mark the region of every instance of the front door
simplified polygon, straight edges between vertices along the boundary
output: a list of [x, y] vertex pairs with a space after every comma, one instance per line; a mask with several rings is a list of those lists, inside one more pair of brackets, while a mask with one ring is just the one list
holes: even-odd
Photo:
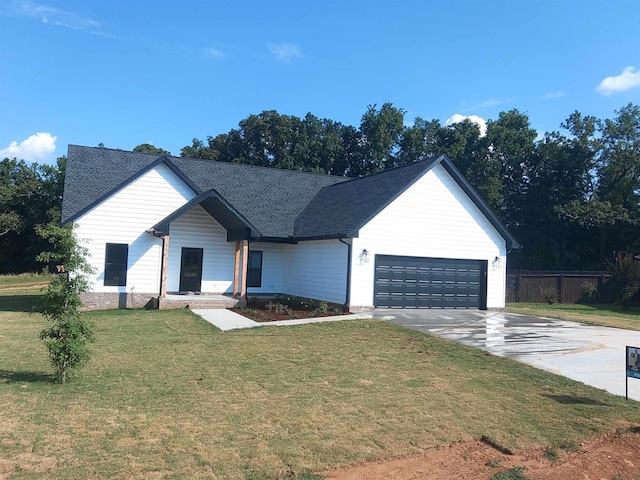
[[182, 247], [181, 260], [180, 281], [179, 288], [180, 292], [200, 292], [201, 288], [202, 272], [203, 252], [203, 248], [190, 248]]

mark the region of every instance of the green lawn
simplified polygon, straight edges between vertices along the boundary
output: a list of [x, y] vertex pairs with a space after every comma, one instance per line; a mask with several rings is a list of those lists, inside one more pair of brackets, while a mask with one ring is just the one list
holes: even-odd
[[187, 310], [167, 311], [134, 310], [94, 312], [88, 314], [96, 324], [98, 341], [92, 362], [65, 386], [51, 384], [51, 373], [38, 333], [46, 323], [38, 313], [29, 313], [35, 297], [29, 292], [0, 291], [0, 477], [9, 474], [11, 478], [186, 478], [263, 479], [288, 478], [291, 473], [319, 472], [331, 467], [416, 453], [424, 449], [487, 436], [504, 448], [513, 450], [578, 441], [613, 430], [640, 424], [640, 404], [505, 359], [379, 321], [351, 321], [221, 332]]
[[617, 305], [607, 304], [554, 304], [550, 305], [546, 304], [530, 303], [508, 303], [506, 310], [513, 313], [519, 313], [580, 322], [589, 324], [598, 325], [635, 330], [640, 330], [640, 306], [625, 307]]
[[34, 273], [23, 273], [25, 274], [5, 275], [0, 275], [0, 288], [4, 289], [18, 287], [23, 287], [44, 286], [54, 277], [50, 274]]

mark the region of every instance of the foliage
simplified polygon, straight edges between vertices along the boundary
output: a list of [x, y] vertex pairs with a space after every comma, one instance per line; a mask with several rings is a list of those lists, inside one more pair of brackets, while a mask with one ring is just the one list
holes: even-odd
[[526, 471], [526, 467], [512, 467], [511, 469], [505, 470], [493, 475], [489, 480], [527, 480], [528, 477], [523, 473]]
[[[271, 480], [287, 472], [322, 472], [339, 465], [419, 454], [427, 449], [475, 438], [483, 432], [517, 453], [569, 439], [579, 442], [610, 432], [616, 426], [640, 425], [640, 410], [635, 402], [513, 361], [380, 321], [350, 321], [220, 332], [188, 310], [119, 310], [86, 312], [109, 342], [96, 342], [90, 368], [93, 375], [83, 375], [63, 388], [51, 388], [44, 356], [36, 354], [39, 346], [34, 337], [45, 321], [24, 311], [5, 311], [5, 294], [0, 288], [0, 371], [2, 398], [0, 425], [10, 427], [10, 441], [2, 442], [2, 457], [22, 466], [22, 474], [7, 472], [11, 478], [112, 478], [151, 477], [162, 471], [165, 476], [177, 478], [211, 478], [240, 479], [252, 473]], [[54, 451], [58, 460], [43, 467]], [[584, 401], [558, 403], [557, 397]]]
[[155, 146], [149, 143], [140, 144], [133, 148], [134, 152], [146, 153], [160, 155], [172, 155], [169, 151], [163, 149]]
[[87, 344], [95, 341], [93, 324], [78, 311], [82, 304], [80, 293], [88, 291], [88, 284], [85, 275], [91, 273], [91, 268], [85, 259], [87, 251], [78, 245], [71, 224], [61, 227], [54, 224], [43, 226], [38, 226], [37, 231], [40, 236], [50, 242], [54, 247], [53, 251], [42, 252], [38, 257], [39, 262], [56, 263], [59, 272], [45, 290], [42, 313], [52, 324], [41, 331], [40, 337], [44, 342], [53, 368], [56, 381], [65, 384], [69, 373], [87, 364], [92, 353]]
[[628, 305], [632, 300], [640, 291], [640, 260], [635, 258], [633, 254], [629, 252], [619, 252], [616, 256], [615, 262], [610, 263], [609, 267], [615, 287], [616, 297], [616, 303], [624, 305]]
[[57, 165], [48, 165], [28, 164], [21, 160], [4, 158], [0, 163], [0, 273], [15, 273], [32, 272], [38, 270], [39, 266], [35, 259], [36, 255], [46, 248], [46, 242], [36, 234], [34, 225], [60, 221], [60, 217], [66, 159], [62, 157], [57, 160]]
[[[379, 106], [369, 104], [356, 127], [308, 113], [302, 118], [269, 110], [248, 116], [229, 132], [207, 137], [206, 141], [195, 139], [181, 150], [181, 156], [353, 177], [374, 173], [445, 153], [494, 210], [524, 248], [509, 254], [509, 268], [517, 269], [601, 270], [618, 251], [640, 251], [640, 107], [630, 103], [617, 110], [611, 118], [600, 119], [577, 111], [570, 114], [557, 131], [547, 132], [539, 139], [526, 114], [515, 109], [500, 113], [497, 119], [489, 119], [484, 136], [476, 123], [466, 120], [450, 125], [418, 117], [412, 122], [405, 118], [406, 112], [388, 102]], [[46, 247], [35, 232], [35, 225], [59, 221], [66, 159], [62, 156], [56, 165], [27, 164], [23, 161], [6, 159], [0, 162], [0, 273], [17, 273], [37, 270], [36, 255]], [[169, 155], [165, 150], [144, 142], [133, 150], [159, 155]]]
[[557, 303], [559, 300], [559, 291], [555, 288], [544, 288], [540, 287], [540, 292], [543, 299], [547, 304], [551, 305]]
[[292, 313], [292, 309], [289, 307], [278, 302], [268, 302], [265, 306], [268, 311], [272, 311], [276, 313], [282, 313], [287, 314], [287, 315]]
[[313, 316], [319, 316], [326, 315], [329, 311], [329, 306], [327, 302], [323, 301], [319, 301], [318, 303], [317, 301], [317, 306], [314, 308], [312, 312]]
[[544, 453], [545, 458], [552, 462], [557, 462], [560, 458], [560, 456], [556, 448], [550, 447], [545, 450]]
[[586, 302], [593, 301], [598, 291], [596, 286], [593, 282], [585, 281], [580, 285], [581, 293], [581, 299]]

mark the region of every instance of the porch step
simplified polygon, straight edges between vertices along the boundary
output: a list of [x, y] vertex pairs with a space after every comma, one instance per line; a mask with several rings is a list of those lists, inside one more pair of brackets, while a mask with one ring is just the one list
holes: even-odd
[[196, 309], [225, 309], [243, 306], [246, 302], [243, 300], [224, 295], [167, 295], [166, 298], [158, 300], [159, 309], [179, 309], [183, 308]]

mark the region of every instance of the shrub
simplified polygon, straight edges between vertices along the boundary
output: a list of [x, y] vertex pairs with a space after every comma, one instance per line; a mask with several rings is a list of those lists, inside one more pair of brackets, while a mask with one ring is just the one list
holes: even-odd
[[329, 307], [328, 303], [324, 301], [319, 301], [321, 302], [317, 302], [316, 307], [313, 311], [313, 316], [319, 316], [326, 315], [329, 311]]
[[619, 252], [614, 263], [610, 263], [609, 267], [614, 285], [615, 291], [615, 300], [617, 304], [628, 305], [636, 294], [640, 291], [640, 260], [635, 259], [634, 255], [628, 252]]
[[581, 299], [586, 302], [594, 301], [597, 293], [597, 288], [595, 284], [589, 281], [585, 281], [580, 285], [581, 293]]
[[264, 306], [268, 309], [266, 310], [272, 311], [276, 313], [280, 313], [291, 314], [293, 310], [289, 307], [278, 302], [269, 302]]
[[553, 288], [544, 288], [540, 287], [540, 289], [541, 295], [544, 301], [551, 305], [558, 302], [559, 298], [559, 293], [557, 289]]

